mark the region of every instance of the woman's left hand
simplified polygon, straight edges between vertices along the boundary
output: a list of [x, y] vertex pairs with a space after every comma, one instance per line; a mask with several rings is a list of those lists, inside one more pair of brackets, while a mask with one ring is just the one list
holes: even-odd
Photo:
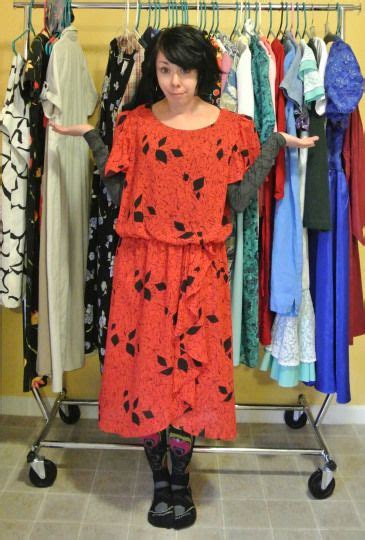
[[285, 138], [286, 142], [286, 146], [290, 148], [310, 148], [314, 147], [319, 138], [318, 136], [307, 137], [299, 138], [281, 131], [280, 134]]

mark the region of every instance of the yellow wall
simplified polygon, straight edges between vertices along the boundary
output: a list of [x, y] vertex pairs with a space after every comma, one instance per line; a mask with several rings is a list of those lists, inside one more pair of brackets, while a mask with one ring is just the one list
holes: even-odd
[[[97, 88], [100, 90], [108, 54], [108, 45], [111, 39], [120, 32], [123, 25], [124, 15], [122, 11], [77, 10], [75, 24], [79, 30], [79, 38], [86, 55], [91, 72]], [[23, 369], [21, 315], [18, 313], [2, 309], [0, 329], [2, 338], [0, 354], [0, 396], [22, 396], [22, 373]], [[270, 381], [267, 375], [240, 366], [236, 371], [236, 400], [244, 403], [277, 402], [289, 402], [299, 394], [297, 389], [287, 390], [279, 389], [276, 384]], [[23, 31], [23, 10], [12, 8], [13, 0], [1, 0], [0, 17], [0, 104], [3, 102], [12, 53], [10, 45], [12, 39]], [[97, 397], [100, 379], [98, 361], [95, 354], [87, 358], [85, 368], [66, 375], [66, 384], [70, 397]], [[351, 379], [353, 404], [365, 404], [365, 336], [357, 339], [351, 350]], [[360, 63], [363, 73], [365, 73], [365, 49], [364, 45], [365, 9], [361, 13], [349, 12], [346, 17], [346, 39], [351, 45]], [[234, 12], [221, 13], [221, 29], [229, 32], [234, 20]], [[321, 13], [315, 13], [314, 18], [317, 35], [323, 36], [324, 24], [326, 16]], [[37, 32], [42, 28], [42, 10], [37, 9], [33, 19], [34, 26]], [[305, 392], [310, 402], [319, 402], [322, 396], [303, 387], [298, 389]], [[365, 250], [361, 248], [362, 278], [365, 286]], [[331, 29], [336, 30], [336, 14], [330, 13], [329, 20]], [[267, 31], [268, 13], [263, 13], [263, 30]], [[365, 100], [361, 100], [361, 115], [365, 118]], [[143, 14], [140, 29], [145, 28], [146, 14]], [[191, 24], [196, 24], [195, 12], [190, 19]], [[277, 28], [277, 16], [274, 16], [274, 28]], [[309, 7], [308, 25], [312, 17]], [[19, 42], [19, 52], [23, 45]], [[330, 4], [336, 3], [332, 0]]]

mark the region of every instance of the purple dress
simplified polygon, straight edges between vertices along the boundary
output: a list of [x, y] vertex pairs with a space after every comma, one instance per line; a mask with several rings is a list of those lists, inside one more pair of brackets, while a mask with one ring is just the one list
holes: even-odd
[[362, 78], [359, 65], [350, 47], [339, 38], [331, 47], [325, 74], [325, 89], [327, 97], [326, 115], [327, 119], [327, 135], [331, 216], [332, 230], [325, 232], [311, 232], [310, 241], [311, 290], [315, 308], [316, 326], [316, 350], [317, 360], [315, 388], [325, 393], [337, 393], [337, 403], [346, 403], [350, 401], [349, 367], [349, 338], [348, 333], [349, 319], [349, 196], [347, 183], [342, 164], [341, 155], [345, 133], [350, 114], [356, 107], [362, 96]]

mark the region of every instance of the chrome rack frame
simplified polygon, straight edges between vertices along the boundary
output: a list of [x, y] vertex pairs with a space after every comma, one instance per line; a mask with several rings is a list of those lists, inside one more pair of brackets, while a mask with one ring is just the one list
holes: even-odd
[[[236, 404], [236, 410], [283, 411], [285, 420], [288, 426], [294, 428], [303, 427], [308, 419], [318, 444], [318, 448], [274, 448], [230, 446], [209, 446], [197, 445], [194, 450], [201, 453], [275, 455], [305, 455], [318, 456], [323, 459], [323, 465], [310, 476], [308, 483], [309, 490], [315, 498], [327, 498], [332, 494], [335, 486], [334, 472], [337, 464], [332, 460], [329, 449], [319, 428], [331, 404], [333, 394], [327, 394], [315, 418], [303, 395], [299, 395], [297, 404], [291, 405], [276, 405]], [[59, 394], [49, 411], [39, 389], [33, 388], [32, 393], [41, 411], [45, 424], [27, 457], [30, 468], [29, 474], [31, 482], [36, 486], [41, 487], [52, 485], [55, 480], [57, 473], [56, 465], [39, 454], [41, 448], [62, 448], [80, 450], [84, 449], [113, 450], [143, 450], [143, 445], [130, 443], [117, 443], [77, 442], [57, 440], [48, 440], [47, 436], [58, 413], [65, 422], [71, 424], [77, 422], [80, 416], [79, 407], [90, 406], [98, 406], [98, 401], [82, 399], [68, 399], [66, 389]], [[134, 9], [139, 8], [143, 10], [154, 8], [153, 4], [147, 3], [83, 2], [72, 2], [72, 8], [77, 9]], [[338, 4], [310, 4], [307, 8], [311, 11], [335, 11], [339, 9], [341, 24], [341, 37], [344, 38], [345, 20], [346, 11], [361, 11], [362, 4]], [[31, 5], [30, 1], [21, 1], [13, 0], [13, 8], [24, 8], [24, 28], [28, 27]], [[266, 11], [271, 9], [275, 11], [282, 10], [283, 4], [261, 4], [261, 10]], [[219, 10], [237, 10], [237, 3], [219, 3]], [[183, 8], [196, 11], [198, 4], [185, 3]], [[158, 8], [162, 10], [168, 10], [171, 4], [159, 3]], [[34, 2], [32, 8], [43, 8], [43, 2]], [[296, 4], [295, 10], [304, 11], [304, 4]], [[216, 9], [216, 5], [210, 5], [206, 4], [203, 8], [209, 10]], [[25, 59], [27, 56], [28, 44], [26, 39], [25, 50]], [[256, 3], [251, 3], [250, 8], [254, 9]], [[68, 416], [63, 410], [68, 410]]]

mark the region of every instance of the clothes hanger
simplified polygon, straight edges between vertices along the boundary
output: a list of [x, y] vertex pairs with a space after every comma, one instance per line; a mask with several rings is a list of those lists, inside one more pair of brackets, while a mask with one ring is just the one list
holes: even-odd
[[[239, 9], [238, 0], [236, 0], [235, 17], [234, 21], [234, 25], [231, 33], [229, 37], [230, 40], [232, 40], [235, 35], [236, 35], [238, 23], [238, 17]], [[241, 4], [242, 6], [242, 1]]]
[[304, 37], [307, 36], [308, 38], [308, 40], [312, 38], [311, 37], [307, 29], [307, 15], [306, 6], [305, 2], [302, 3], [303, 7], [304, 23], [304, 27], [302, 35], [302, 39], [306, 38]]
[[272, 36], [274, 40], [276, 37], [273, 31], [272, 30], [272, 3], [270, 0], [269, 5], [269, 29], [266, 37], [267, 37], [268, 40], [270, 36]]
[[213, 35], [213, 29], [215, 25], [215, 17], [216, 19], [215, 12], [215, 5], [213, 0], [211, 0], [211, 10], [212, 14], [211, 21], [211, 26], [208, 33], [210, 37], [211, 36]]
[[[337, 18], [337, 23], [336, 32], [335, 34], [331, 32], [329, 26], [328, 22], [329, 14], [329, 10], [328, 10], [325, 27], [325, 33], [324, 42], [327, 44], [335, 41], [339, 39], [340, 34], [341, 30], [340, 14], [340, 10], [339, 3], [336, 4]], [[330, 5], [331, 4], [328, 4], [328, 9]]]
[[284, 2], [281, 2], [281, 15], [279, 29], [275, 37], [277, 40], [279, 36], [279, 35], [282, 31], [283, 18], [284, 14]]
[[300, 3], [296, 2], [296, 24], [295, 39], [301, 38], [301, 34], [299, 30], [300, 25], [299, 8], [299, 4]]
[[28, 41], [30, 32], [32, 32], [34, 37], [35, 36], [35, 32], [34, 28], [32, 24], [32, 13], [34, 2], [34, 0], [31, 0], [29, 10], [29, 14], [28, 25], [26, 29], [18, 36], [11, 42], [11, 45], [14, 55], [18, 55], [16, 48], [16, 43], [20, 40], [25, 36], [27, 36], [26, 38]]
[[310, 38], [312, 38], [316, 37], [316, 32], [314, 22], [314, 5], [312, 1], [312, 14], [311, 25], [309, 31]]
[[140, 39], [141, 37], [139, 33], [140, 16], [141, 12], [141, 5], [140, 0], [136, 0], [136, 5], [135, 20], [133, 30], [134, 34]]

